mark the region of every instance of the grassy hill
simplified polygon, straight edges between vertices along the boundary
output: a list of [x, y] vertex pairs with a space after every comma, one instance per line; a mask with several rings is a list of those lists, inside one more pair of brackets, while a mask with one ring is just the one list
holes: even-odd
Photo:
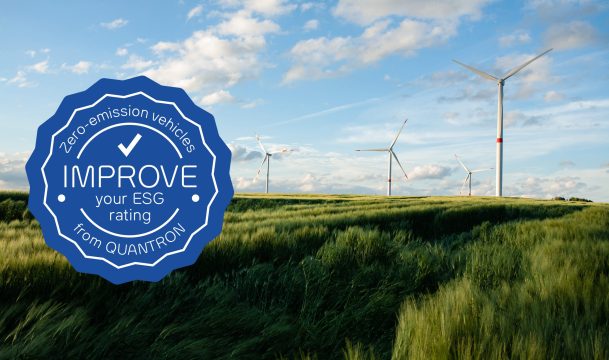
[[223, 234], [207, 246], [196, 265], [172, 273], [159, 283], [138, 282], [115, 286], [96, 276], [77, 274], [62, 256], [45, 246], [38, 225], [24, 209], [24, 194], [0, 195], [0, 268], [0, 358], [198, 358], [205, 359], [344, 358], [354, 359], [515, 358], [599, 358], [609, 358], [609, 204], [486, 198], [323, 196], [237, 196], [227, 210]]

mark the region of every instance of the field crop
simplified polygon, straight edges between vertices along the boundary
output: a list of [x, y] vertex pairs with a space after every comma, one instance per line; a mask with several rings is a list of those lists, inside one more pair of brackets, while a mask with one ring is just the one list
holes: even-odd
[[100, 358], [271, 359], [279, 358], [366, 359], [528, 358], [602, 359], [609, 358], [609, 205], [579, 202], [489, 198], [253, 195], [238, 195], [227, 209], [223, 233], [205, 248], [196, 265], [176, 271], [158, 283], [137, 282], [116, 286], [98, 277], [76, 273], [62, 256], [45, 246], [38, 224], [25, 209], [24, 193], [0, 194], [0, 358]]

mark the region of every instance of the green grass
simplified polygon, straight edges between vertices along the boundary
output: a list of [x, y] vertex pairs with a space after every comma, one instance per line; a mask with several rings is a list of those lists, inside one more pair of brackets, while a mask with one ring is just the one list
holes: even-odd
[[[242, 195], [235, 198], [227, 210], [223, 234], [207, 246], [195, 265], [176, 271], [158, 283], [135, 282], [117, 287], [98, 277], [76, 273], [62, 256], [46, 247], [37, 224], [15, 203], [5, 203], [0, 228], [0, 358], [79, 358], [324, 359], [568, 358], [609, 358], [609, 204], [513, 199], [431, 197], [427, 198], [346, 196]], [[0, 197], [0, 204], [11, 196]]]

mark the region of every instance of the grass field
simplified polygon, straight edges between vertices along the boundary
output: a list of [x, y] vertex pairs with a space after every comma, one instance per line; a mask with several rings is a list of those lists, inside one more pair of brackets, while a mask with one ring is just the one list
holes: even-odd
[[196, 265], [174, 272], [159, 283], [138, 282], [115, 286], [96, 276], [77, 274], [62, 256], [46, 247], [37, 224], [23, 208], [24, 204], [5, 199], [27, 200], [22, 193], [0, 195], [0, 268], [0, 358], [100, 358], [273, 359], [277, 358], [362, 359], [485, 359], [522, 358], [609, 359], [609, 204], [493, 198], [313, 196], [237, 196], [227, 210], [223, 234], [207, 246]]

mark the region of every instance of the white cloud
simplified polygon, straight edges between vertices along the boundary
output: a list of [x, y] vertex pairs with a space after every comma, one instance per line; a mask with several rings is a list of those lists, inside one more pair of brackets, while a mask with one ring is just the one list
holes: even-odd
[[124, 69], [131, 69], [139, 72], [149, 68], [154, 64], [154, 62], [150, 60], [146, 60], [136, 55], [131, 55], [126, 63], [122, 65], [123, 70]]
[[582, 21], [572, 21], [567, 23], [561, 23], [550, 26], [550, 27], [543, 36], [548, 47], [552, 47], [557, 50], [567, 50], [586, 46], [594, 43], [597, 41], [598, 37], [596, 30], [593, 26], [586, 22]]
[[261, 152], [256, 149], [250, 149], [244, 146], [238, 144], [230, 143], [228, 146], [232, 154], [232, 161], [249, 161], [255, 159], [262, 159], [263, 155]]
[[194, 17], [201, 15], [203, 10], [203, 5], [197, 5], [190, 10], [187, 15], [187, 20], [189, 20], [193, 18]]
[[210, 106], [222, 103], [234, 102], [235, 98], [231, 95], [229, 91], [224, 90], [220, 90], [209, 94], [202, 97], [199, 103], [204, 106]]
[[567, 198], [573, 196], [586, 196], [585, 193], [589, 188], [585, 182], [578, 176], [566, 176], [548, 177], [528, 176], [519, 180], [507, 189], [511, 195], [530, 197], [551, 198], [557, 196], [562, 196]]
[[325, 8], [325, 4], [320, 2], [306, 2], [301, 4], [300, 5], [300, 11], [304, 12], [315, 9], [321, 9]]
[[[229, 88], [242, 81], [257, 77], [262, 69], [268, 65], [260, 61], [259, 56], [266, 48], [266, 34], [280, 32], [280, 27], [275, 22], [252, 15], [257, 11], [251, 9], [259, 5], [263, 6], [265, 2], [255, 3], [244, 3], [243, 8], [233, 13], [219, 15], [224, 17], [219, 24], [195, 32], [184, 41], [159, 41], [151, 47], [157, 59], [146, 59], [131, 56], [128, 62], [122, 67], [139, 71], [159, 82], [183, 88], [188, 91], [210, 93]], [[224, 7], [238, 7], [240, 3], [223, 1]], [[271, 2], [276, 5], [283, 2]]]
[[90, 69], [93, 64], [91, 62], [87, 61], [82, 61], [82, 60], [72, 66], [64, 64], [62, 67], [76, 74], [84, 74], [88, 73]]
[[51, 50], [48, 48], [43, 48], [37, 51], [32, 49], [28, 50], [25, 51], [25, 54], [33, 58], [34, 57], [39, 53], [43, 54], [47, 54], [50, 53]]
[[229, 0], [220, 0], [219, 3], [224, 6], [230, 8], [240, 7], [249, 12], [254, 12], [266, 16], [274, 16], [286, 14], [296, 9], [297, 5], [293, 4], [289, 4], [289, 2], [285, 0], [245, 0], [241, 1]]
[[482, 7], [488, 3], [488, 0], [440, 0], [431, 2], [427, 0], [341, 0], [333, 11], [334, 15], [338, 16], [359, 24], [366, 25], [372, 23], [376, 20], [390, 16], [399, 16], [423, 19], [453, 19], [465, 16], [476, 18], [480, 17]]
[[529, 33], [523, 30], [517, 30], [510, 34], [499, 37], [499, 42], [502, 47], [507, 47], [515, 45], [519, 45], [529, 43], [531, 40]]
[[49, 67], [49, 63], [48, 59], [43, 61], [42, 61], [32, 65], [29, 68], [34, 71], [38, 73], [44, 74], [48, 72]]
[[[293, 46], [289, 53], [293, 64], [283, 76], [283, 82], [288, 83], [303, 79], [316, 79], [337, 76], [347, 73], [357, 68], [373, 64], [391, 55], [413, 56], [420, 49], [436, 46], [455, 36], [461, 17], [478, 18], [481, 14], [481, 9], [489, 0], [442, 0], [431, 3], [426, 0], [401, 1], [397, 0], [340, 0], [333, 12], [335, 16], [341, 17], [366, 27], [360, 36], [321, 37], [300, 41]], [[397, 24], [395, 17], [402, 18]]]
[[25, 152], [19, 153], [4, 153], [0, 152], [0, 189], [5, 190], [27, 190], [28, 186], [27, 178], [25, 172], [25, 165], [30, 154]]
[[427, 165], [416, 166], [411, 170], [406, 169], [409, 179], [413, 180], [416, 179], [440, 179], [444, 178], [448, 176], [452, 173], [452, 168], [440, 165], [430, 164], [425, 164]]
[[606, 4], [602, 1], [592, 0], [528, 0], [525, 5], [525, 9], [532, 10], [542, 19], [548, 22], [553, 23], [566, 22], [580, 16], [594, 15], [606, 8]]
[[161, 59], [156, 67], [147, 70], [144, 74], [162, 83], [184, 88], [188, 91], [213, 90], [232, 86], [245, 79], [256, 77], [263, 67], [258, 58], [258, 54], [267, 47], [263, 36], [250, 36], [243, 38], [223, 38], [219, 36], [212, 29], [195, 32], [187, 39], [177, 44], [176, 56]]
[[359, 67], [375, 63], [388, 56], [397, 54], [405, 56], [410, 56], [420, 49], [437, 45], [443, 43], [456, 34], [457, 23], [450, 21], [434, 24], [416, 20], [405, 19], [396, 26], [392, 26], [389, 20], [379, 21], [366, 28], [359, 37], [337, 37], [331, 38], [321, 37], [298, 42], [289, 52], [294, 64], [283, 77], [283, 81], [287, 83], [303, 79], [316, 79], [340, 75]]
[[242, 37], [261, 36], [270, 33], [275, 33], [279, 31], [279, 26], [271, 20], [259, 20], [251, 16], [251, 13], [245, 10], [241, 10], [231, 15], [228, 20], [226, 20], [217, 25], [217, 30], [219, 34], [226, 35], [233, 35]]
[[37, 84], [27, 79], [27, 74], [24, 70], [19, 70], [14, 77], [7, 80], [7, 84], [13, 84], [16, 86], [21, 88], [32, 87], [36, 86]]
[[126, 20], [122, 18], [118, 18], [109, 22], [104, 22], [100, 23], [100, 26], [110, 30], [114, 30], [123, 27], [128, 24], [128, 20]]
[[314, 174], [308, 173], [302, 178], [301, 182], [301, 186], [300, 184], [299, 190], [303, 192], [311, 192], [315, 190], [316, 188], [315, 184], [319, 182], [319, 181]]
[[310, 19], [312, 20], [308, 20], [304, 25], [303, 28], [305, 31], [309, 31], [316, 30], [319, 26], [319, 21], [315, 19]]
[[558, 92], [551, 90], [553, 91], [549, 91], [544, 95], [544, 99], [546, 102], [559, 101], [563, 100], [565, 98], [564, 94]]
[[118, 47], [115, 54], [118, 56], [124, 56], [128, 55], [128, 49], [123, 47], [119, 48]]
[[159, 54], [161, 54], [165, 52], [176, 52], [180, 49], [180, 45], [179, 43], [162, 41], [157, 43], [151, 47], [154, 53]]

